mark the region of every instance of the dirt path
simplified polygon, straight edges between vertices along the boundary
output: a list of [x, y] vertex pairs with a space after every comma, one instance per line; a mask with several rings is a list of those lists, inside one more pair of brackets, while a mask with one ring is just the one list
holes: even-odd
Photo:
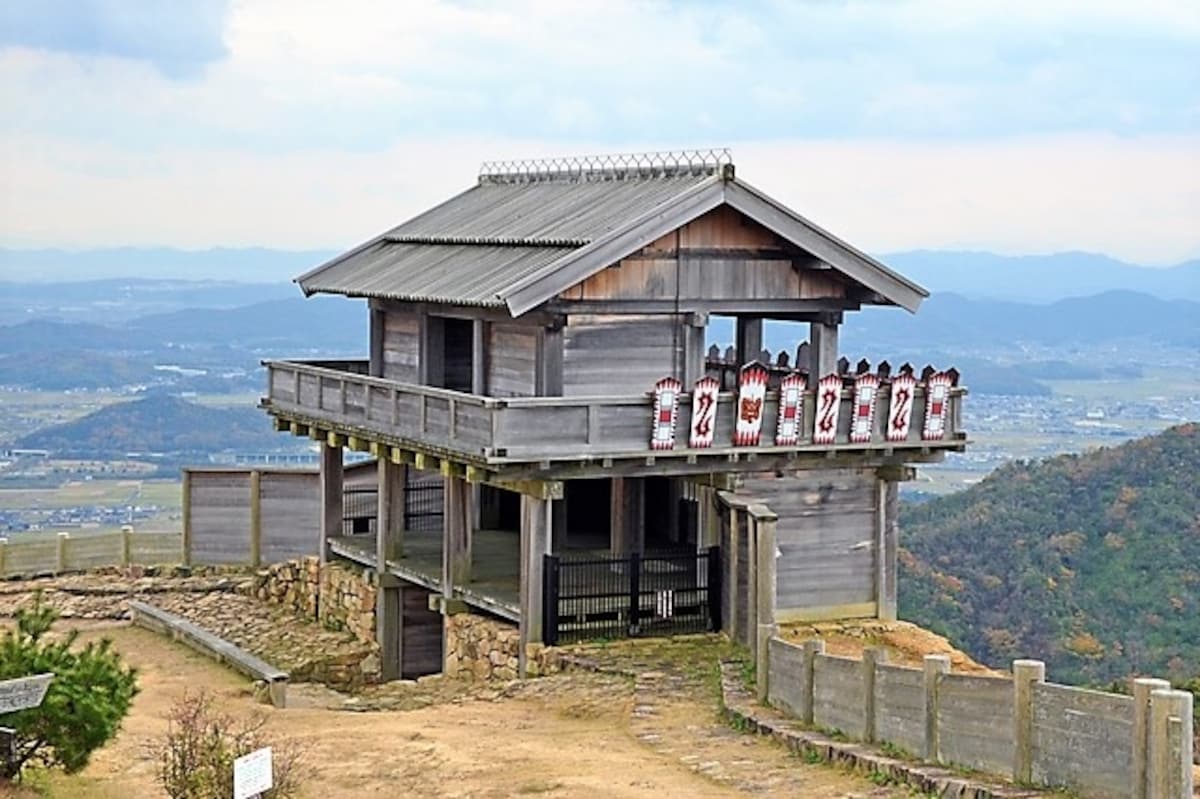
[[[529, 795], [556, 797], [718, 797], [743, 795], [821, 797], [895, 797], [908, 795], [826, 767], [807, 765], [769, 742], [738, 734], [717, 723], [701, 679], [669, 680], [671, 690], [660, 692], [652, 686], [640, 685], [636, 695], [631, 681], [606, 675], [574, 674], [521, 683], [478, 697], [445, 702], [446, 691], [438, 691], [441, 703], [410, 711], [350, 712], [313, 707], [277, 711], [252, 702], [247, 682], [196, 654], [144, 630], [118, 626], [86, 632], [89, 638], [108, 634], [125, 657], [141, 670], [141, 693], [118, 739], [97, 754], [82, 776], [54, 780], [49, 796], [106, 799], [158, 796], [152, 748], [165, 731], [164, 713], [186, 688], [207, 687], [227, 712], [266, 712], [273, 730], [302, 742], [312, 774], [305, 793], [312, 797], [424, 795], [442, 797], [499, 797]], [[318, 705], [321, 692], [311, 692], [310, 704]]]

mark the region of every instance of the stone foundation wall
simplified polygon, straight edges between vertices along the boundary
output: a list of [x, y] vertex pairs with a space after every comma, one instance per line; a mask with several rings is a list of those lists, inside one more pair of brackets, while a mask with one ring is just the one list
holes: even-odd
[[380, 663], [375, 627], [375, 610], [377, 582], [373, 574], [362, 568], [329, 563], [321, 566], [316, 556], [275, 564], [257, 572], [249, 591], [260, 600], [280, 605], [298, 615], [316, 622], [330, 630], [347, 632], [364, 645], [361, 652], [311, 659], [311, 673], [293, 674], [291, 679], [299, 681], [307, 679], [350, 690], [380, 681]]
[[446, 617], [445, 673], [447, 677], [456, 677], [471, 680], [507, 680], [516, 679], [518, 672], [519, 638], [518, 628], [513, 624], [469, 613], [460, 613]]

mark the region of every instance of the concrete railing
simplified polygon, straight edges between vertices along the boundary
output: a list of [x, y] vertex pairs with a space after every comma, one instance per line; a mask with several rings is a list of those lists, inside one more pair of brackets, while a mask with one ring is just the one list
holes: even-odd
[[110, 566], [178, 564], [183, 561], [182, 534], [177, 532], [140, 532], [128, 530], [100, 533], [89, 533], [73, 535], [67, 532], [52, 534], [23, 534], [18, 538], [0, 538], [0, 578], [49, 573], [63, 573]]
[[812, 726], [832, 730], [868, 743], [887, 743], [926, 761], [990, 772], [1010, 777], [1020, 784], [1062, 787], [1105, 799], [1193, 799], [1192, 749], [1193, 695], [1172, 689], [1164, 680], [1136, 679], [1132, 697], [1045, 682], [1045, 667], [1040, 661], [1016, 660], [1011, 678], [951, 674], [947, 655], [928, 655], [921, 670], [888, 665], [883, 648], [868, 648], [861, 660], [825, 655], [823, 641], [813, 640], [799, 645], [776, 638], [770, 640], [767, 673], [769, 703]]

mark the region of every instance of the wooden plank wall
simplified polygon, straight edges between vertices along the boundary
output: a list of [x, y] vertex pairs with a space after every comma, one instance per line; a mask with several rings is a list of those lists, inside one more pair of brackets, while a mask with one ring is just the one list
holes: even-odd
[[[232, 470], [189, 470], [187, 484], [190, 495], [187, 506], [190, 517], [190, 553], [185, 553], [189, 563], [196, 565], [223, 564], [250, 564], [253, 560], [251, 507], [252, 469]], [[259, 562], [266, 564], [317, 554], [319, 549], [319, 476], [312, 471], [259, 470], [260, 523]]]
[[190, 473], [190, 515], [191, 547], [190, 562], [194, 564], [248, 564], [251, 558], [250, 539], [250, 472], [246, 470], [234, 471], [198, 471]]
[[747, 478], [738, 493], [753, 497], [764, 503], [778, 515], [776, 536], [780, 555], [777, 565], [777, 616], [783, 621], [790, 611], [809, 609], [847, 609], [875, 602], [877, 515], [877, 478], [871, 471], [825, 470], [780, 477], [758, 475]]
[[429, 674], [441, 672], [443, 668], [443, 618], [440, 613], [429, 610], [428, 605], [431, 592], [421, 588], [406, 586], [401, 588], [400, 663], [401, 679], [412, 679]]
[[684, 325], [672, 316], [626, 315], [599, 316], [591, 315], [571, 315], [563, 332], [563, 396], [609, 396], [625, 394], [642, 394], [653, 390], [654, 383], [663, 377], [673, 375], [680, 377], [686, 334]]
[[395, 303], [390, 303], [383, 306], [384, 327], [383, 344], [383, 378], [410, 383], [419, 383], [420, 317], [416, 311]]
[[515, 322], [494, 322], [488, 325], [487, 352], [487, 391], [490, 396], [499, 397], [534, 396], [536, 391], [537, 347], [539, 326]]
[[260, 476], [261, 518], [261, 563], [268, 564], [315, 554], [319, 551], [319, 521], [320, 513], [319, 476], [312, 472], [266, 472]]
[[721, 207], [669, 234], [559, 295], [567, 300], [610, 300], [673, 299], [677, 292], [681, 299], [726, 299], [841, 298], [846, 296], [846, 284], [829, 271], [807, 268], [808, 258], [799, 263], [782, 239], [729, 207]]

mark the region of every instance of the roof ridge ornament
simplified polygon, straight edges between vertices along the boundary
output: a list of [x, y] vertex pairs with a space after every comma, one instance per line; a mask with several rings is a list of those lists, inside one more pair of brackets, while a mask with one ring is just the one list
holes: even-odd
[[719, 175], [730, 180], [735, 174], [730, 148], [705, 149], [598, 155], [553, 157], [540, 159], [523, 159], [500, 161], [484, 161], [479, 174], [479, 184], [505, 184], [537, 182], [640, 179], [686, 175]]

